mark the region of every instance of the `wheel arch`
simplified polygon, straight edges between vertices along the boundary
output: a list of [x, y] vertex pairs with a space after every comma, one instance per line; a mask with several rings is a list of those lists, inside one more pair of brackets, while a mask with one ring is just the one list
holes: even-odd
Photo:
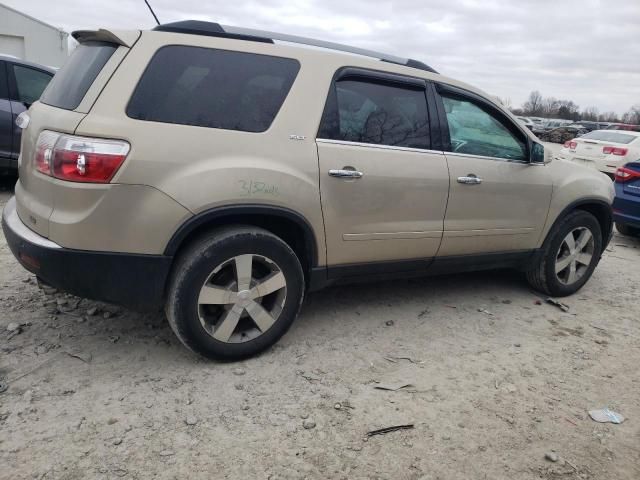
[[545, 241], [546, 242], [550, 233], [557, 224], [570, 213], [577, 210], [585, 211], [593, 215], [597, 220], [601, 228], [602, 236], [602, 253], [606, 248], [610, 240], [613, 226], [613, 214], [611, 205], [607, 202], [601, 199], [595, 198], [585, 198], [573, 202], [563, 209], [549, 229], [546, 236]]
[[306, 278], [310, 272], [318, 263], [318, 247], [314, 230], [305, 217], [291, 209], [277, 206], [253, 204], [244, 204], [218, 207], [204, 211], [190, 218], [179, 227], [168, 242], [164, 255], [173, 257], [186, 245], [202, 234], [210, 230], [228, 225], [250, 225], [262, 228], [281, 238], [294, 250], [302, 265]]

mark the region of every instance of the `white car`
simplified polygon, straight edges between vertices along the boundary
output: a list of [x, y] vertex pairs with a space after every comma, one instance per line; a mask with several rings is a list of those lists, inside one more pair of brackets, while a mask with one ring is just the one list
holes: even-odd
[[596, 130], [574, 139], [566, 142], [557, 157], [590, 166], [604, 173], [613, 178], [617, 168], [631, 161], [636, 161], [640, 159], [640, 132], [608, 130]]

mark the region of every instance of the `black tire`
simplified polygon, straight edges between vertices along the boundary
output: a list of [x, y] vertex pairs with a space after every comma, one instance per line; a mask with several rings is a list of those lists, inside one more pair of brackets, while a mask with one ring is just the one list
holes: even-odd
[[[554, 225], [543, 245], [541, 252], [532, 263], [526, 274], [528, 282], [533, 288], [550, 296], [562, 297], [574, 294], [589, 280], [600, 259], [602, 251], [602, 234], [600, 225], [595, 217], [586, 211], [577, 210], [570, 213]], [[556, 260], [565, 237], [576, 228], [587, 228], [593, 236], [593, 256], [590, 263], [580, 278], [573, 283], [569, 284], [562, 283], [556, 274]]]
[[637, 236], [640, 234], [640, 230], [622, 223], [616, 222], [615, 225], [618, 232], [623, 235], [628, 236]]
[[[165, 310], [168, 321], [175, 334], [185, 346], [197, 353], [209, 358], [221, 360], [236, 360], [252, 356], [268, 348], [280, 339], [287, 331], [297, 316], [301, 306], [305, 289], [304, 274], [300, 263], [296, 255], [288, 245], [278, 237], [263, 229], [246, 226], [233, 226], [214, 231], [198, 239], [179, 254], [170, 280]], [[217, 266], [237, 256], [247, 254], [263, 256], [276, 262], [286, 281], [286, 295], [280, 314], [270, 328], [255, 338], [239, 343], [231, 343], [220, 341], [206, 331], [200, 319], [200, 307], [198, 303], [201, 288]]]

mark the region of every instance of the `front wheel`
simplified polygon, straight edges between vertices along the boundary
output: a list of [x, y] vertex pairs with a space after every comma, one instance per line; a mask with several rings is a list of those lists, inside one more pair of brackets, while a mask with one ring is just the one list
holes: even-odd
[[602, 235], [600, 225], [593, 215], [584, 211], [573, 211], [553, 227], [544, 244], [541, 253], [527, 272], [527, 278], [532, 287], [551, 296], [568, 296], [578, 291], [589, 280], [599, 261], [602, 250]]
[[211, 358], [226, 360], [236, 360], [257, 354], [275, 343], [288, 329], [298, 314], [304, 294], [304, 276], [298, 257], [286, 243], [266, 230], [250, 227], [239, 226], [222, 229], [200, 239], [180, 254], [170, 282], [166, 307], [166, 314], [173, 331], [183, 344], [195, 352]]

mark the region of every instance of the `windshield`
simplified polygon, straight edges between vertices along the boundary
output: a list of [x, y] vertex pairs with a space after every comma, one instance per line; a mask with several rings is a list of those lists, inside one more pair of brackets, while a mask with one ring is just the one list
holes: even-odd
[[628, 144], [634, 141], [638, 137], [634, 135], [627, 134], [616, 131], [594, 131], [589, 133], [582, 136], [582, 139], [602, 141], [607, 142], [624, 144]]

